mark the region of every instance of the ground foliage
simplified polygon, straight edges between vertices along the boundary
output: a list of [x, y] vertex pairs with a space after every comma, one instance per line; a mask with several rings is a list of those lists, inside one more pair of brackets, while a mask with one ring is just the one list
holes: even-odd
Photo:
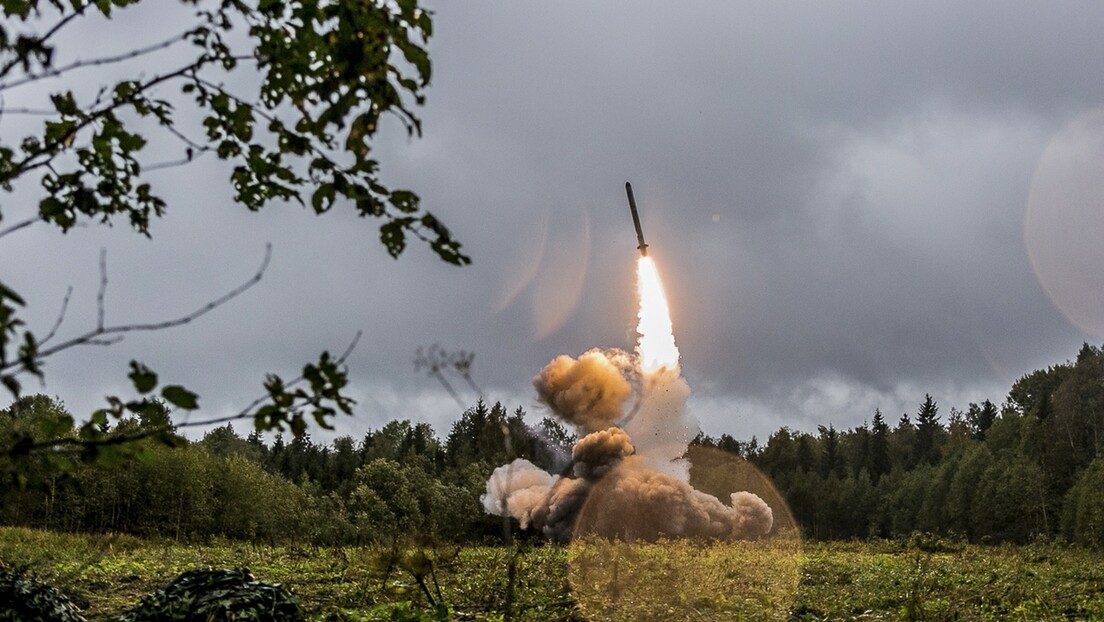
[[84, 622], [84, 618], [79, 611], [67, 597], [54, 587], [26, 576], [24, 572], [9, 570], [0, 566], [0, 602], [5, 604], [0, 610], [0, 620], [7, 622]]
[[154, 592], [142, 598], [138, 605], [121, 615], [113, 618], [111, 622], [188, 622], [194, 620], [226, 622], [300, 622], [302, 618], [297, 601], [283, 585], [257, 581], [247, 568], [220, 569], [200, 568], [185, 572]]
[[[486, 547], [382, 546], [303, 548], [292, 546], [254, 546], [225, 541], [189, 545], [123, 536], [76, 536], [19, 528], [0, 528], [0, 558], [26, 566], [33, 577], [70, 595], [90, 620], [104, 620], [133, 606], [141, 596], [191, 568], [247, 564], [258, 579], [284, 584], [296, 595], [308, 620], [504, 620], [510, 591], [507, 579], [511, 557], [517, 561], [510, 619], [536, 621], [598, 619], [630, 619], [617, 613], [631, 606], [631, 589], [595, 601], [574, 576], [572, 563], [587, 552], [560, 546]], [[669, 584], [635, 592], [665, 606], [661, 612], [631, 619], [700, 620], [716, 619], [865, 620], [1091, 620], [1104, 618], [1104, 558], [1085, 549], [1040, 543], [1018, 546], [981, 546], [929, 536], [865, 542], [807, 543], [790, 559], [797, 574], [756, 574], [755, 564], [780, 568], [777, 559], [752, 543], [708, 547], [684, 542], [635, 548], [637, 567], [680, 572]], [[678, 594], [695, 583], [711, 585], [734, 578], [769, 578], [758, 588], [748, 583], [705, 597]], [[432, 584], [433, 604], [418, 586], [418, 575]], [[791, 577], [769, 590], [770, 577]], [[606, 602], [606, 612], [582, 609]]]

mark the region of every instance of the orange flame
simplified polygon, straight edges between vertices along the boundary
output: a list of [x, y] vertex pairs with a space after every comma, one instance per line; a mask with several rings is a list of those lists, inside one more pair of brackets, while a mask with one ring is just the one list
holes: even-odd
[[639, 321], [637, 329], [639, 336], [637, 351], [640, 357], [643, 371], [650, 373], [655, 372], [663, 368], [677, 369], [680, 355], [675, 344], [667, 299], [654, 260], [648, 256], [643, 256], [638, 261], [638, 278], [637, 283], [640, 300]]

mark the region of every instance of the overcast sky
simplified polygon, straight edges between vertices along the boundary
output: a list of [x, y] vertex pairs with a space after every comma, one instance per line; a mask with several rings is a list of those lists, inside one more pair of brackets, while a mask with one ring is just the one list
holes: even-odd
[[[415, 348], [432, 344], [475, 352], [474, 377], [487, 396], [541, 417], [530, 380], [549, 359], [598, 347], [633, 347], [635, 239], [622, 185], [633, 182], [646, 236], [668, 290], [693, 412], [706, 432], [763, 439], [779, 427], [860, 426], [879, 407], [891, 422], [932, 394], [944, 413], [987, 398], [1000, 403], [1018, 376], [1074, 357], [1082, 342], [1104, 341], [1104, 79], [1104, 3], [555, 2], [434, 2], [433, 73], [420, 139], [408, 140], [397, 121], [377, 141], [385, 182], [415, 190], [463, 243], [474, 264], [456, 269], [415, 244], [396, 262], [378, 244], [377, 224], [339, 210], [320, 218], [288, 205], [251, 214], [231, 202], [226, 168], [213, 160], [149, 176], [171, 205], [148, 241], [123, 227], [85, 227], [64, 235], [41, 225], [0, 240], [0, 279], [27, 297], [31, 328], [46, 333], [70, 284], [75, 290], [61, 334], [75, 334], [94, 325], [99, 249], [108, 249], [108, 322], [161, 320], [189, 311], [250, 277], [270, 240], [275, 252], [264, 281], [231, 304], [185, 327], [50, 359], [45, 389], [79, 414], [100, 406], [105, 394], [127, 390], [126, 362], [140, 359], [169, 383], [183, 383], [201, 394], [202, 418], [234, 412], [259, 395], [266, 371], [291, 377], [322, 350], [341, 351], [359, 329], [365, 333], [349, 364], [358, 415], [338, 422], [341, 430], [357, 436], [392, 419], [428, 420], [442, 436], [461, 410], [436, 381], [413, 367]], [[116, 25], [144, 44], [150, 19], [124, 15]], [[0, 126], [7, 141], [21, 128], [10, 116]], [[18, 194], [4, 201], [4, 217], [13, 218]], [[475, 393], [457, 383], [466, 403]]]

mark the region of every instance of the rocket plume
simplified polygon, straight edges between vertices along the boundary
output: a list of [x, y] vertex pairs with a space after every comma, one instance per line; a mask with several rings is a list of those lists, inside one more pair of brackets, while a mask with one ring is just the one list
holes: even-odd
[[[525, 527], [537, 528], [549, 539], [565, 542], [577, 534], [592, 533], [612, 538], [654, 540], [667, 537], [698, 537], [718, 539], [753, 538], [768, 534], [773, 524], [772, 510], [761, 498], [749, 492], [732, 493], [728, 504], [689, 485], [689, 465], [684, 458], [691, 439], [697, 434], [698, 424], [685, 412], [690, 389], [681, 375], [668, 304], [654, 259], [641, 251], [637, 276], [639, 307], [635, 356], [620, 350], [590, 350], [576, 359], [562, 354], [550, 363], [532, 380], [539, 399], [558, 417], [584, 434], [572, 450], [572, 468], [561, 477], [546, 473], [522, 458], [494, 470], [481, 501], [488, 513], [513, 516]], [[625, 404], [635, 402], [627, 416]]]
[[637, 329], [639, 336], [637, 351], [643, 372], [652, 373], [666, 367], [677, 372], [680, 355], [675, 343], [668, 302], [654, 260], [648, 256], [641, 256], [637, 263], [637, 284], [640, 300], [639, 321]]

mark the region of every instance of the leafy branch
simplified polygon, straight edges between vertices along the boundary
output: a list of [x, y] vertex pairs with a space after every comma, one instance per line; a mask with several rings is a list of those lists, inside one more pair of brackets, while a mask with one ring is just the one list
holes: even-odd
[[[323, 429], [333, 429], [329, 419], [339, 413], [350, 415], [355, 401], [341, 393], [348, 383], [346, 362], [361, 338], [360, 331], [337, 358], [324, 351], [317, 362], [305, 365], [300, 375], [288, 381], [270, 373], [265, 382], [265, 393], [232, 415], [173, 423], [168, 406], [188, 411], [199, 409], [197, 395], [180, 385], [163, 385], [159, 398], [152, 395], [159, 385], [159, 376], [140, 362], [131, 361], [128, 376], [139, 396], [127, 402], [113, 395], [107, 398], [108, 406], [95, 411], [87, 422], [74, 430], [72, 418], [67, 415], [56, 416], [45, 429], [36, 432], [19, 431], [0, 441], [0, 465], [33, 456], [43, 456], [63, 471], [72, 471], [78, 462], [94, 460], [117, 460], [142, 451], [139, 441], [154, 439], [171, 446], [182, 444], [176, 432], [183, 428], [199, 428], [236, 421], [251, 419], [258, 430], [289, 430], [298, 438], [306, 433], [308, 415]], [[133, 414], [144, 423], [136, 427], [112, 428], [111, 421], [120, 422]], [[21, 402], [17, 401], [7, 412], [11, 418], [19, 418]]]
[[[413, 108], [423, 103], [432, 72], [426, 46], [432, 31], [431, 15], [414, 0], [347, 2], [340, 0], [185, 0], [195, 15], [175, 36], [138, 45], [128, 51], [55, 63], [58, 47], [67, 43], [60, 33], [80, 18], [97, 13], [105, 17], [142, 0], [5, 0], [0, 6], [7, 20], [0, 22], [0, 95], [20, 93], [20, 107], [7, 110], [0, 96], [0, 119], [5, 112], [43, 117], [39, 124], [19, 124], [16, 139], [0, 134], [0, 190], [11, 192], [27, 182], [41, 187], [34, 214], [0, 228], [0, 239], [43, 221], [65, 232], [88, 221], [109, 224], [123, 218], [139, 234], [151, 237], [151, 223], [169, 208], [146, 177], [150, 171], [186, 165], [209, 152], [230, 165], [228, 179], [235, 201], [253, 212], [274, 202], [297, 203], [322, 215], [340, 203], [350, 205], [360, 216], [379, 220], [379, 240], [393, 258], [402, 255], [409, 237], [423, 241], [443, 261], [457, 265], [471, 263], [445, 225], [424, 208], [415, 192], [385, 186], [370, 146], [386, 114], [397, 119], [410, 137], [421, 133], [421, 123]], [[55, 323], [41, 340], [24, 325], [25, 299], [0, 281], [0, 382], [19, 402], [22, 374], [44, 379], [43, 362], [81, 345], [115, 345], [129, 333], [159, 331], [186, 324], [231, 301], [259, 282], [268, 266], [271, 250], [267, 246], [261, 266], [249, 280], [188, 314], [152, 323], [109, 324], [106, 320], [107, 267], [102, 253], [95, 325], [74, 337], [54, 341], [66, 317], [72, 290], [67, 291]], [[0, 455], [93, 453], [152, 435], [171, 443], [170, 409], [197, 410], [199, 397], [181, 385], [159, 386], [158, 374], [134, 360], [128, 374], [138, 395], [127, 400], [114, 396], [73, 436], [56, 432], [0, 445]], [[310, 421], [325, 428], [336, 413], [351, 413], [353, 400], [346, 396], [345, 360], [360, 334], [336, 359], [325, 352], [290, 382], [269, 374], [263, 395], [233, 415], [178, 424], [195, 427], [251, 417], [258, 429], [289, 429], [299, 437]], [[109, 79], [86, 93], [64, 89], [37, 96], [47, 79], [108, 68], [127, 79]], [[184, 151], [179, 158], [148, 163], [145, 146], [166, 137]], [[110, 423], [134, 414], [160, 423], [123, 434]], [[169, 61], [158, 52], [190, 44], [194, 57]], [[231, 93], [223, 84], [254, 84], [261, 77], [254, 94]]]

